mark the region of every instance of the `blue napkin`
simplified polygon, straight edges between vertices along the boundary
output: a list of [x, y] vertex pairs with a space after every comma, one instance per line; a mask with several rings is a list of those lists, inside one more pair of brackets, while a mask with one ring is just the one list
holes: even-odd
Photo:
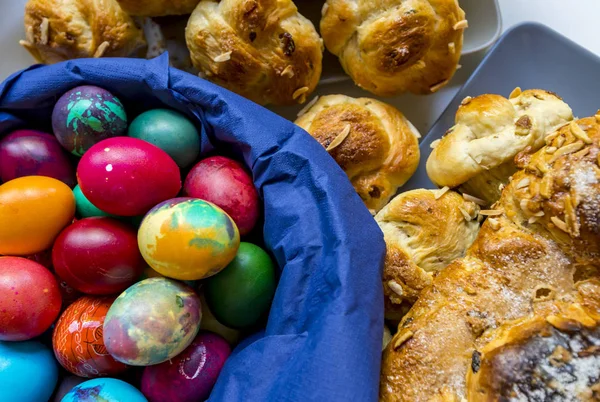
[[383, 324], [383, 302], [381, 275], [385, 246], [381, 232], [342, 171], [321, 146], [300, 128], [265, 109], [235, 94], [194, 76], [169, 67], [167, 54], [149, 61], [137, 59], [87, 59], [70, 61], [50, 66], [34, 66], [10, 76], [0, 87], [0, 136], [20, 127], [36, 128], [49, 132], [52, 107], [62, 94], [73, 87], [86, 84], [101, 86], [118, 96], [127, 108], [130, 119], [145, 110], [167, 106], [182, 112], [195, 121], [201, 132], [201, 150], [203, 154], [219, 148], [234, 153], [251, 168], [254, 182], [264, 202], [264, 239], [282, 271], [266, 329], [237, 347], [224, 367], [209, 401], [268, 401], [377, 401]]

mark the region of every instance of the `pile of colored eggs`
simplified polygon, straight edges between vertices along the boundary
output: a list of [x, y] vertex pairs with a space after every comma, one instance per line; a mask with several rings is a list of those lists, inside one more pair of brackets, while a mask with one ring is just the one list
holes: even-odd
[[117, 401], [195, 401], [207, 399], [234, 345], [264, 322], [276, 289], [275, 266], [270, 256], [259, 246], [239, 239], [255, 232], [260, 213], [259, 196], [244, 165], [218, 155], [199, 160], [200, 134], [195, 124], [179, 112], [165, 109], [148, 110], [129, 123], [124, 104], [110, 92], [96, 86], [81, 86], [68, 91], [57, 101], [52, 114], [52, 134], [26, 129], [0, 135], [0, 399], [19, 402], [96, 400]]

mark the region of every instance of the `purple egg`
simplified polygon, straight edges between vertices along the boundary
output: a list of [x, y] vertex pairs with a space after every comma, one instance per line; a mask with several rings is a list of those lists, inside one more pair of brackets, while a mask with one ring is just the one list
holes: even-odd
[[72, 89], [64, 94], [55, 105], [52, 115], [52, 127], [55, 135], [62, 146], [68, 151], [78, 156], [82, 155], [95, 144], [107, 138], [126, 135], [127, 125], [127, 118], [125, 110], [119, 99], [109, 92], [99, 87], [93, 86], [81, 86]]
[[189, 402], [194, 402], [207, 399], [226, 360], [229, 356], [231, 351], [229, 344], [220, 336], [210, 332], [200, 332], [191, 344], [183, 352], [172, 359], [163, 363], [145, 368], [142, 376], [141, 387], [142, 392], [150, 402], [168, 401]]
[[60, 145], [56, 138], [52, 135], [32, 130], [16, 130], [0, 140], [0, 180], [4, 182], [24, 176], [45, 176], [57, 179], [72, 187], [76, 184], [75, 172], [68, 155]]

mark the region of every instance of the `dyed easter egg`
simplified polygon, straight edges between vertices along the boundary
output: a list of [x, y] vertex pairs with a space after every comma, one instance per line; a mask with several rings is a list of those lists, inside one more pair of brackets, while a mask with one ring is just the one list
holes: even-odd
[[42, 176], [28, 176], [15, 179], [1, 185], [0, 190], [0, 255], [30, 255], [49, 248], [60, 231], [72, 221], [75, 210], [75, 203], [73, 193], [67, 185], [56, 179]]
[[69, 285], [83, 293], [101, 295], [117, 293], [122, 291], [135, 282], [142, 272], [144, 265], [137, 246], [136, 232], [131, 226], [106, 216], [81, 219], [63, 230], [54, 243], [52, 255], [54, 268], [57, 274]]
[[198, 198], [211, 202], [223, 209], [235, 222], [241, 235], [247, 235], [255, 226], [260, 214], [260, 205], [258, 193], [249, 174], [239, 162], [220, 156], [214, 156], [202, 160], [192, 168], [186, 178], [184, 186], [184, 194], [191, 197]]
[[109, 92], [96, 86], [80, 86], [70, 90], [60, 97], [53, 110], [52, 117], [52, 126], [55, 136], [64, 148], [75, 155], [81, 156], [95, 144], [109, 137], [125, 135], [127, 128], [127, 118], [125, 110], [119, 99]]
[[58, 379], [58, 368], [50, 349], [36, 341], [27, 341], [25, 342], [0, 342], [0, 400], [8, 402], [33, 402], [48, 401], [52, 394]]
[[138, 231], [138, 244], [143, 257], [150, 266], [158, 272], [165, 276], [182, 280], [198, 280], [215, 274], [225, 267], [235, 256], [239, 243], [239, 233], [233, 221], [223, 210], [211, 203], [201, 200], [189, 198], [177, 198], [161, 203], [148, 212]]
[[209, 331], [217, 334], [224, 338], [230, 345], [234, 345], [238, 343], [242, 334], [239, 330], [228, 327], [219, 322], [209, 308], [203, 293], [201, 293], [200, 297], [202, 309], [202, 317], [200, 329], [205, 331]]
[[141, 114], [132, 121], [129, 127], [128, 134], [131, 137], [138, 138], [154, 145], [165, 151], [177, 164], [181, 169], [191, 165], [198, 157], [200, 150], [200, 137], [195, 125], [182, 114], [173, 110], [163, 109], [154, 109]]
[[0, 340], [7, 341], [14, 341], [27, 340], [40, 335], [49, 328], [59, 314], [61, 306], [61, 296], [57, 282], [50, 271], [38, 263], [19, 257], [0, 257]]
[[121, 380], [110, 378], [99, 378], [86, 381], [72, 388], [63, 398], [61, 402], [147, 402], [147, 400], [140, 391], [131, 385]]
[[70, 372], [79, 376], [89, 378], [114, 375], [122, 372], [127, 369], [126, 365], [117, 361], [108, 354], [103, 339], [103, 324], [107, 313], [114, 300], [114, 297], [92, 297], [86, 296], [77, 300], [62, 313], [54, 329], [52, 341], [53, 348], [56, 358], [63, 367]]
[[181, 180], [178, 166], [169, 155], [159, 148], [149, 143], [139, 139], [126, 137], [118, 137], [105, 140], [92, 147], [82, 158], [78, 166], [77, 173], [78, 181], [83, 193], [88, 200], [99, 209], [108, 213], [120, 216], [133, 216], [145, 214], [149, 209], [161, 202], [174, 197], [178, 194], [181, 188]]
[[99, 209], [90, 202], [83, 194], [79, 185], [76, 185], [73, 190], [76, 206], [76, 211], [78, 215], [82, 218], [102, 216], [113, 216]]
[[45, 176], [57, 179], [72, 187], [76, 184], [75, 170], [67, 154], [53, 135], [31, 130], [17, 130], [0, 140], [0, 180], [6, 182], [19, 177], [28, 176]]
[[143, 372], [141, 390], [150, 402], [176, 401], [181, 402], [193, 402], [207, 400], [221, 370], [231, 351], [229, 344], [218, 335], [208, 332], [201, 332], [183, 352], [171, 360], [157, 365], [146, 367]]
[[269, 255], [259, 247], [250, 243], [242, 242], [235, 258], [224, 270], [207, 280], [204, 285], [204, 292], [208, 305], [219, 322], [234, 328], [248, 327], [256, 323], [268, 310], [276, 289], [275, 267]]
[[146, 366], [161, 363], [178, 355], [191, 343], [199, 330], [201, 315], [200, 300], [191, 288], [175, 281], [164, 278], [150, 278], [137, 283], [130, 287], [117, 298], [109, 310], [104, 323], [104, 342], [109, 353], [116, 359], [126, 364], [137, 366]]
[[86, 381], [86, 379], [78, 376], [71, 375], [63, 378], [58, 387], [54, 395], [53, 402], [60, 402], [65, 395], [73, 388], [78, 385]]

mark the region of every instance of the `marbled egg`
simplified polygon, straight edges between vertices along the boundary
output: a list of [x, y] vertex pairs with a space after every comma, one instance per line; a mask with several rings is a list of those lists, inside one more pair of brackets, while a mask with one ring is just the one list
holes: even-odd
[[126, 365], [117, 361], [108, 353], [103, 340], [103, 324], [107, 313], [114, 300], [114, 297], [94, 297], [86, 296], [79, 299], [68, 307], [62, 314], [56, 324], [53, 334], [52, 343], [55, 356], [61, 365], [70, 372], [79, 376], [89, 378], [114, 375], [122, 372], [127, 369]]
[[40, 176], [28, 176], [12, 180], [0, 186], [0, 255], [30, 255], [49, 248], [60, 231], [72, 221], [75, 211], [75, 201], [71, 189], [65, 184], [57, 179]]
[[82, 158], [78, 166], [77, 173], [78, 180], [81, 190], [87, 199], [99, 209], [108, 213], [120, 216], [133, 216], [145, 214], [149, 209], [161, 202], [174, 197], [178, 194], [181, 188], [181, 180], [179, 168], [170, 156], [158, 147], [139, 139], [126, 137], [118, 137], [105, 140], [93, 146]]
[[150, 266], [158, 272], [168, 277], [183, 280], [196, 280], [205, 278], [215, 274], [225, 267], [235, 257], [239, 244], [239, 232], [234, 222], [222, 209], [211, 203], [202, 200], [190, 198], [176, 198], [162, 203], [150, 210], [143, 220], [138, 232], [138, 244], [143, 257]]
[[126, 364], [137, 366], [146, 366], [160, 363], [172, 358], [180, 353], [191, 343], [198, 332], [201, 318], [200, 300], [191, 288], [178, 282], [164, 278], [150, 278], [135, 284], [122, 293], [115, 301], [109, 310], [104, 323], [104, 342], [109, 353], [116, 359]]
[[62, 146], [67, 150], [77, 156], [83, 155], [90, 147], [106, 138], [125, 135], [127, 128], [127, 118], [125, 110], [120, 100], [109, 92], [99, 87], [86, 85], [71, 89], [62, 96], [55, 105], [52, 115], [52, 127], [55, 135]]
[[63, 398], [61, 402], [147, 402], [147, 400], [140, 391], [131, 385], [121, 380], [110, 378], [96, 378], [98, 379], [89, 380], [77, 385], [68, 392]]
[[146, 367], [142, 376], [141, 389], [150, 402], [176, 401], [181, 402], [194, 402], [206, 400], [209, 396], [222, 368], [230, 354], [231, 350], [229, 344], [218, 335], [208, 332], [201, 332], [183, 352], [169, 361], [156, 365]]
[[0, 342], [0, 400], [8, 402], [33, 402], [48, 401], [52, 394], [58, 379], [58, 368], [50, 349], [37, 341], [15, 342]]
[[19, 177], [30, 176], [45, 176], [57, 179], [72, 187], [76, 184], [74, 167], [65, 151], [54, 136], [34, 130], [16, 130], [0, 140], [0, 181], [6, 182]]
[[83, 194], [79, 185], [76, 185], [73, 190], [74, 195], [76, 204], [76, 211], [78, 216], [82, 218], [101, 216], [114, 216], [101, 210], [91, 203]]

